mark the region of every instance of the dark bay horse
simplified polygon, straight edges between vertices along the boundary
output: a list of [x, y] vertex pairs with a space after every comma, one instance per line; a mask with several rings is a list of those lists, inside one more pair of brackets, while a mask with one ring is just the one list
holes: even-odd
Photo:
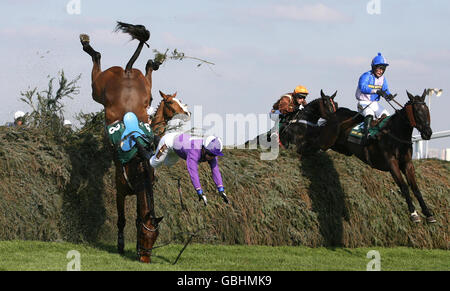
[[[148, 122], [147, 107], [151, 104], [152, 98], [151, 92], [152, 86], [152, 72], [158, 69], [160, 64], [151, 60], [147, 61], [144, 76], [140, 70], [131, 68], [150, 36], [150, 32], [142, 25], [134, 25], [118, 22], [116, 29], [129, 34], [140, 42], [138, 47], [124, 69], [116, 65], [102, 72], [100, 63], [101, 55], [91, 47], [88, 35], [80, 34], [80, 40], [84, 51], [92, 57], [93, 64], [92, 73], [92, 96], [94, 100], [104, 106], [106, 126], [122, 120], [126, 112], [133, 112], [140, 122]], [[123, 254], [124, 244], [123, 229], [125, 225], [124, 210], [124, 202], [125, 196], [135, 194], [137, 198], [137, 218], [136, 222], [137, 234], [137, 247], [138, 259], [142, 262], [150, 263], [151, 257], [151, 250], [159, 234], [158, 227], [162, 217], [157, 218], [154, 210], [153, 195], [154, 171], [150, 166], [147, 157], [137, 155], [124, 165], [117, 160], [117, 154], [115, 150], [114, 157], [116, 168], [116, 180], [118, 219], [117, 225], [119, 230], [118, 235], [118, 252]], [[164, 103], [162, 107], [174, 107], [169, 104]], [[174, 112], [179, 109], [170, 109]], [[170, 118], [168, 115], [162, 118]]]
[[[368, 144], [364, 146], [348, 140], [349, 135], [352, 128], [363, 121], [363, 117], [356, 112], [345, 108], [339, 108], [336, 113], [337, 121], [339, 124], [339, 130], [335, 132], [336, 136], [329, 138], [336, 141], [331, 148], [338, 152], [349, 156], [354, 155], [373, 168], [383, 171], [389, 171], [402, 193], [406, 200], [410, 214], [410, 217], [413, 222], [420, 222], [420, 218], [414, 207], [409, 192], [408, 183], [416, 197], [428, 222], [432, 223], [436, 222], [432, 214], [424, 201], [416, 181], [414, 166], [412, 160], [412, 144], [411, 140], [413, 128], [417, 129], [424, 140], [429, 140], [432, 134], [432, 130], [430, 126], [430, 115], [429, 110], [425, 102], [426, 92], [425, 90], [421, 96], [414, 96], [407, 91], [408, 101], [401, 110], [397, 110], [387, 121], [375, 138], [369, 140]], [[403, 179], [402, 172], [405, 176], [408, 184]]]
[[323, 138], [329, 136], [328, 131], [334, 132], [337, 130], [331, 126], [336, 124], [336, 122], [331, 122], [329, 126], [324, 130], [320, 130], [321, 126], [316, 125], [320, 117], [328, 121], [335, 118], [335, 114], [338, 107], [338, 103], [333, 101], [336, 96], [337, 90], [332, 96], [325, 95], [321, 89], [321, 97], [314, 100], [309, 103], [302, 109], [292, 113], [286, 117], [286, 126], [280, 130], [280, 139], [283, 145], [284, 144], [294, 143], [297, 147], [297, 153], [301, 155], [314, 152], [322, 148], [328, 147], [329, 138]]

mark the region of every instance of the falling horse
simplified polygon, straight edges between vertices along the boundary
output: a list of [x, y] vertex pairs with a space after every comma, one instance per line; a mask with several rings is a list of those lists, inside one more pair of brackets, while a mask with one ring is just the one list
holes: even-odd
[[337, 123], [332, 122], [327, 126], [326, 130], [320, 130], [321, 126], [317, 124], [319, 119], [322, 118], [328, 121], [335, 118], [335, 115], [338, 105], [334, 100], [337, 92], [330, 96], [324, 94], [321, 89], [321, 98], [317, 98], [309, 103], [301, 110], [299, 110], [290, 114], [286, 117], [286, 124], [280, 131], [280, 139], [283, 145], [284, 144], [294, 143], [297, 147], [297, 151], [300, 155], [317, 151], [319, 149], [328, 147], [329, 139], [324, 137], [328, 136], [327, 131], [335, 132], [335, 128], [331, 127]]
[[[103, 105], [105, 109], [106, 128], [112, 132], [111, 128], [119, 128], [126, 114], [131, 113], [129, 120], [139, 122], [139, 128], [144, 129], [149, 126], [142, 126], [148, 121], [147, 108], [151, 103], [152, 99], [151, 91], [152, 87], [152, 72], [158, 69], [160, 64], [150, 59], [147, 63], [144, 76], [141, 71], [132, 67], [150, 36], [150, 32], [143, 25], [134, 25], [118, 22], [116, 29], [132, 35], [132, 39], [140, 40], [138, 47], [124, 69], [116, 65], [102, 72], [100, 63], [101, 55], [91, 47], [88, 35], [80, 34], [80, 40], [84, 51], [92, 57], [93, 65], [91, 78], [92, 84], [92, 96], [95, 101]], [[114, 150], [114, 160], [116, 167], [116, 178], [118, 221], [118, 253], [123, 253], [124, 246], [123, 229], [125, 225], [124, 210], [124, 202], [125, 196], [133, 194], [137, 195], [137, 217], [136, 221], [137, 235], [137, 245], [138, 259], [142, 262], [149, 263], [153, 246], [159, 234], [158, 227], [162, 217], [157, 218], [154, 210], [153, 195], [154, 173], [148, 162], [148, 152], [142, 152], [143, 146], [135, 140], [135, 144], [139, 147], [138, 154], [131, 157], [125, 162], [124, 160], [118, 161], [118, 153]], [[170, 106], [164, 102], [163, 107]]]
[[[335, 136], [330, 136], [330, 140], [335, 140], [334, 144], [331, 148], [336, 151], [345, 154], [349, 156], [354, 155], [373, 168], [383, 171], [389, 171], [402, 193], [406, 200], [410, 214], [410, 217], [413, 222], [420, 222], [420, 218], [414, 207], [409, 193], [408, 184], [411, 188], [415, 196], [418, 200], [427, 221], [432, 223], [436, 221], [424, 201], [415, 178], [415, 171], [412, 159], [412, 145], [411, 140], [413, 128], [417, 129], [424, 140], [429, 140], [432, 134], [432, 130], [430, 126], [430, 116], [428, 107], [424, 101], [426, 92], [425, 90], [422, 96], [414, 96], [407, 92], [409, 100], [401, 110], [397, 110], [395, 114], [387, 118], [379, 124], [379, 131], [365, 146], [352, 141], [351, 133], [354, 126], [362, 122], [364, 118], [356, 112], [345, 108], [339, 108], [336, 114], [339, 130], [335, 132]], [[406, 176], [407, 185], [402, 177], [402, 173]]]

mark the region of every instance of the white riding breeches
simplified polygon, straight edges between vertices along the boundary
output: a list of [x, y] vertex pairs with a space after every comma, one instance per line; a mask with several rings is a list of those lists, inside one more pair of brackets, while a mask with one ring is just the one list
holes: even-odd
[[372, 115], [376, 119], [380, 118], [384, 113], [387, 117], [388, 116], [390, 115], [388, 111], [377, 101], [358, 101], [357, 107], [359, 114], [360, 112], [363, 116]]
[[173, 165], [178, 161], [179, 157], [173, 149], [174, 143], [175, 138], [182, 133], [178, 132], [172, 132], [168, 133], [162, 137], [159, 143], [155, 153], [150, 159], [150, 164], [154, 169], [164, 164], [169, 167]]

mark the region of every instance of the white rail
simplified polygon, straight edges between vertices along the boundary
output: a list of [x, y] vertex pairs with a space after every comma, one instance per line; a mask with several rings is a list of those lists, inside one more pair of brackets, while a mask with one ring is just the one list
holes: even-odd
[[[412, 136], [412, 141], [414, 144], [415, 157], [416, 159], [420, 159], [428, 156], [428, 145], [424, 156], [424, 147], [423, 145], [424, 141], [419, 134], [415, 136]], [[446, 131], [437, 132], [432, 134], [431, 139], [436, 139], [441, 138], [450, 137], [450, 130], [446, 130]]]

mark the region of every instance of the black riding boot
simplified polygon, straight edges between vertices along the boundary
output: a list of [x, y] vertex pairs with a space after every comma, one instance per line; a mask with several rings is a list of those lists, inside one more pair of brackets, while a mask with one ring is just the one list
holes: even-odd
[[362, 145], [366, 145], [368, 143], [368, 139], [369, 131], [373, 117], [372, 115], [367, 115], [364, 120], [364, 127], [363, 136], [361, 142]]

